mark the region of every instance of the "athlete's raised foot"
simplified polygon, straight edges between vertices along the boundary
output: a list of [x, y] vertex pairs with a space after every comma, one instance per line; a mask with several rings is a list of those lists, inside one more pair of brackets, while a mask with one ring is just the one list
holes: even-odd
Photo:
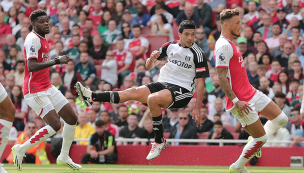
[[236, 164], [232, 164], [229, 169], [229, 172], [232, 173], [251, 173], [245, 168], [247, 167], [240, 168], [236, 168], [235, 165]]
[[78, 81], [75, 85], [76, 90], [78, 94], [81, 98], [83, 103], [86, 107], [90, 107], [92, 104], [93, 103], [92, 98], [92, 92], [91, 90], [86, 88], [79, 82]]
[[163, 143], [158, 143], [154, 142], [152, 143], [152, 147], [147, 157], [145, 158], [148, 160], [152, 160], [159, 156], [161, 151], [167, 146], [167, 143], [165, 138], [163, 138], [164, 143], [163, 141]]
[[81, 165], [74, 163], [70, 157], [69, 157], [66, 159], [64, 159], [60, 156], [58, 156], [57, 161], [56, 160], [57, 165], [70, 168], [71, 169], [75, 170], [79, 170], [83, 167]]
[[25, 156], [25, 154], [20, 153], [19, 148], [20, 148], [20, 144], [17, 144], [12, 147], [13, 159], [14, 164], [20, 172], [22, 169], [23, 156], [24, 158]]

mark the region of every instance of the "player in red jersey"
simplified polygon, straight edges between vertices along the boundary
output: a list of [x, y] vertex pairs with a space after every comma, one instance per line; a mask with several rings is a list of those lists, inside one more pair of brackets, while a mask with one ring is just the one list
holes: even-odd
[[[15, 108], [8, 96], [4, 88], [0, 82], [0, 159], [1, 157], [3, 152], [8, 142], [9, 133], [12, 126], [15, 115]], [[2, 168], [2, 164], [0, 164], [0, 173], [7, 173], [3, 167]]]
[[48, 125], [47, 125], [40, 129], [27, 141], [23, 145], [17, 144], [12, 147], [14, 159], [14, 163], [20, 171], [25, 152], [32, 147], [44, 141], [55, 134], [61, 127], [59, 116], [65, 121], [63, 131], [63, 142], [61, 152], [57, 159], [57, 165], [64, 166], [74, 169], [82, 169], [80, 165], [74, 163], [69, 156], [69, 151], [74, 137], [77, 119], [73, 109], [67, 100], [57, 88], [51, 85], [49, 76], [49, 67], [58, 64], [67, 64], [69, 60], [68, 56], [61, 56], [57, 57], [53, 60], [49, 60], [49, 53], [50, 53], [48, 41], [46, 40], [45, 35], [49, 33], [49, 19], [45, 11], [41, 10], [36, 10], [30, 14], [30, 19], [34, 30], [28, 34], [24, 43], [25, 69], [25, 73], [23, 89], [25, 102], [32, 108], [39, 117], [43, 118]]
[[[256, 90], [249, 82], [246, 71], [242, 55], [238, 49], [232, 41], [234, 37], [240, 37], [241, 21], [238, 9], [226, 9], [221, 12], [220, 15], [222, 30], [221, 36], [217, 41], [215, 47], [215, 55], [217, 75], [222, 88], [226, 94], [226, 109], [231, 111], [238, 119], [246, 130], [250, 135], [248, 142], [244, 148], [242, 153], [237, 161], [231, 165], [229, 169], [231, 173], [247, 173], [248, 171], [244, 166], [247, 161], [254, 156], [260, 157], [261, 155], [260, 149], [267, 140], [267, 137], [275, 132], [287, 123], [288, 119], [286, 115], [282, 111], [273, 101], [261, 92]], [[260, 115], [266, 117], [269, 121], [263, 126], [259, 119], [258, 112], [260, 112]]]

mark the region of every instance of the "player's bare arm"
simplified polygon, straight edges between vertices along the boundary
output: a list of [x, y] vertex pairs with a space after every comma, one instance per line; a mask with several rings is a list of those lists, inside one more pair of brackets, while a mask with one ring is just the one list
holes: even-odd
[[65, 55], [64, 56], [60, 56], [56, 58], [55, 59], [50, 61], [40, 63], [36, 61], [38, 60], [34, 58], [32, 59], [27, 60], [28, 66], [28, 68], [29, 72], [33, 72], [42, 70], [53, 66], [53, 65], [60, 64], [67, 64], [69, 61], [69, 57]]
[[[236, 97], [235, 93], [233, 92], [228, 80], [226, 76], [228, 71], [228, 69], [226, 68], [216, 68], [217, 72], [218, 80], [220, 85], [225, 93], [229, 98], [231, 100], [235, 99]], [[236, 107], [243, 113], [247, 114], [252, 110], [247, 102], [243, 101], [237, 101], [235, 104]]]
[[201, 113], [200, 111], [201, 109], [202, 102], [204, 90], [205, 84], [205, 78], [200, 78], [196, 79], [196, 90], [197, 94], [196, 103], [194, 108], [191, 113], [193, 119], [194, 117], [195, 119], [195, 121], [198, 127], [199, 126], [202, 124]]
[[156, 59], [160, 56], [160, 52], [156, 50], [155, 50], [151, 53], [150, 58], [147, 59], [146, 64], [146, 68], [149, 70], [153, 68], [161, 62], [162, 61], [160, 61]]

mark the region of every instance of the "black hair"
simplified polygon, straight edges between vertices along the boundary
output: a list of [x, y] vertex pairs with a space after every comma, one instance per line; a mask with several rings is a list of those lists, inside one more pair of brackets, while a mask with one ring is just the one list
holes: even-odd
[[82, 9], [79, 13], [80, 15], [80, 12], [84, 12], [87, 18], [88, 16], [88, 12], [87, 12], [83, 10]]
[[204, 104], [203, 106], [202, 104], [201, 109], [207, 109], [207, 108]]
[[23, 63], [25, 66], [25, 61], [23, 60], [18, 60], [15, 65], [15, 69], [19, 63]]
[[223, 126], [222, 122], [221, 121], [217, 121], [213, 123], [215, 124], [213, 125], [219, 125]]
[[132, 29], [136, 28], [140, 28], [141, 31], [141, 26], [138, 24], [134, 24], [132, 28]]
[[137, 118], [137, 114], [136, 114], [132, 112], [132, 113], [127, 116], [133, 115], [131, 116], [136, 116]]
[[73, 37], [75, 36], [80, 37], [80, 35], [79, 34], [75, 34], [73, 35], [71, 36]]
[[298, 60], [296, 60], [292, 63], [297, 63], [301, 64], [302, 63]]
[[96, 121], [95, 124], [96, 127], [101, 127], [105, 125], [105, 122], [99, 119], [99, 120]]
[[298, 106], [294, 108], [290, 111], [293, 112], [291, 111], [296, 111], [300, 112], [300, 107]]
[[37, 9], [39, 10], [36, 10], [31, 13], [29, 19], [30, 17], [31, 22], [35, 22], [38, 17], [46, 15], [44, 16], [47, 16], [46, 12], [43, 10]]
[[216, 113], [214, 116], [217, 116], [221, 118], [221, 114]]
[[[123, 22], [121, 26], [121, 34], [123, 39], [129, 39], [129, 36], [131, 32], [131, 28], [129, 23], [125, 22]], [[127, 34], [126, 36], [123, 30], [124, 29], [123, 26], [125, 23], [128, 24], [129, 29], [130, 28], [128, 36]]]
[[22, 88], [20, 86], [16, 85], [12, 86], [14, 87], [18, 87], [20, 91], [20, 93], [17, 97], [17, 99], [16, 101], [12, 93], [10, 93], [10, 98], [12, 102], [12, 103], [16, 103], [16, 106], [19, 108], [21, 108], [22, 104], [23, 96]]
[[299, 83], [299, 80], [297, 79], [293, 79], [289, 82], [291, 83], [295, 82]]
[[75, 26], [80, 28], [81, 27], [77, 24], [75, 24], [71, 27], [75, 27]]
[[180, 23], [179, 27], [179, 31], [178, 29], [179, 33], [182, 33], [184, 29], [196, 29], [195, 23], [191, 20], [184, 20]]
[[281, 62], [277, 59], [273, 59], [272, 61], [273, 62], [271, 63], [276, 62], [280, 63]]
[[[99, 23], [103, 26], [108, 25], [108, 23], [112, 18], [112, 15], [110, 11], [105, 11], [104, 11], [101, 19], [101, 23]], [[104, 18], [104, 14], [107, 12], [110, 14], [111, 18], [110, 17], [109, 21], [105, 21]]]
[[[102, 113], [104, 112], [107, 113], [108, 116], [110, 116], [109, 112], [105, 110], [103, 111], [100, 112]], [[100, 102], [99, 101], [99, 103], [100, 103]]]
[[164, 23], [164, 24], [169, 23], [167, 19], [163, 14], [158, 14], [161, 16], [162, 20]]
[[293, 27], [292, 26], [291, 31], [294, 29], [297, 29], [300, 33], [300, 28], [296, 26], [297, 27]]
[[122, 107], [129, 108], [125, 105], [120, 105], [118, 108], [118, 110]]
[[257, 31], [253, 33], [253, 37], [255, 34], [260, 34], [262, 37], [262, 33], [258, 31]]
[[272, 57], [270, 53], [266, 52], [267, 53], [262, 54], [261, 58], [259, 59], [258, 64], [263, 64], [262, 58], [263, 59], [262, 57], [265, 55], [267, 55], [268, 56], [270, 61], [269, 64], [273, 63], [272, 62], [273, 57]]
[[286, 95], [285, 94], [281, 92], [277, 92], [277, 94], [276, 92], [274, 97], [279, 98], [286, 98]]

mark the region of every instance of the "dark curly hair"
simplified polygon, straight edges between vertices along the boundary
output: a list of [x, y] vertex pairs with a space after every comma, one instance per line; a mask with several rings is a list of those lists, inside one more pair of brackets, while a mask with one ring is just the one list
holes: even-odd
[[37, 9], [39, 10], [36, 10], [31, 13], [29, 19], [30, 17], [31, 22], [34, 22], [38, 17], [46, 15], [47, 16], [46, 12], [43, 10]]

